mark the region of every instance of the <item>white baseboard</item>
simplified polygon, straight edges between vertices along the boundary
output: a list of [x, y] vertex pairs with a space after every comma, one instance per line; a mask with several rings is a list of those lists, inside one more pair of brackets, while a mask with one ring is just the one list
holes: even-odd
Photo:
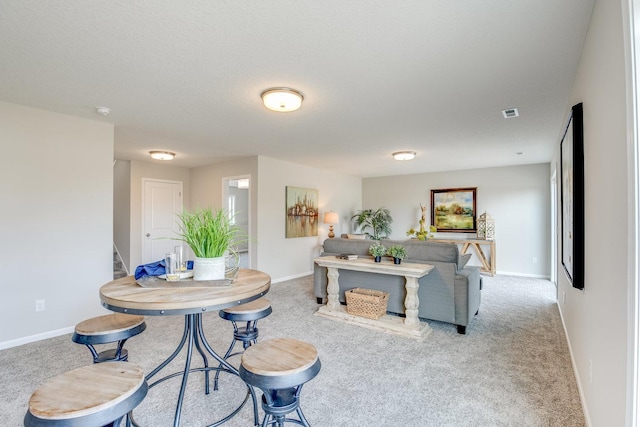
[[272, 284], [286, 281], [308, 276], [314, 274], [312, 270], [308, 272], [284, 277], [276, 279], [272, 279], [271, 284], [272, 282]]
[[590, 420], [588, 408], [586, 398], [583, 389], [582, 383], [580, 378], [571, 344], [562, 312], [560, 308], [559, 302], [555, 302], [557, 307], [560, 315], [562, 324], [569, 350], [572, 366], [576, 380], [580, 398], [584, 414], [586, 427], [590, 427], [592, 424]]
[[512, 276], [525, 277], [536, 278], [541, 279], [550, 280], [550, 275], [546, 275], [532, 274], [515, 272], [497, 271], [496, 274]]
[[0, 350], [2, 350], [30, 343], [71, 333], [75, 330], [75, 326], [64, 328], [30, 336], [19, 338], [19, 339], [2, 342], [0, 342]]

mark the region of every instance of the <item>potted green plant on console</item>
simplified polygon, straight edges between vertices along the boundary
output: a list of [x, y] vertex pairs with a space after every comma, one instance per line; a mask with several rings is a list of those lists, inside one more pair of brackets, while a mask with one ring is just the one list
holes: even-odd
[[369, 253], [374, 257], [374, 261], [377, 262], [381, 262], [381, 257], [385, 255], [386, 254], [387, 250], [379, 241], [377, 241], [369, 247]]
[[183, 241], [191, 248], [195, 255], [193, 280], [219, 280], [225, 278], [225, 261], [228, 254], [236, 246], [246, 240], [243, 230], [232, 222], [232, 218], [224, 210], [218, 210], [214, 213], [211, 209], [204, 209], [193, 212], [185, 211], [178, 216], [180, 221], [179, 228], [180, 228], [179, 239]]
[[387, 253], [390, 256], [394, 258], [394, 264], [400, 264], [402, 259], [406, 258], [406, 249], [401, 245], [395, 245], [388, 248]]
[[[369, 209], [361, 210], [351, 218], [362, 231], [365, 235], [374, 240], [378, 240], [388, 238], [388, 236], [391, 232], [391, 224], [393, 220], [389, 209], [385, 208], [380, 208], [376, 210]], [[370, 228], [371, 232], [366, 231]]]

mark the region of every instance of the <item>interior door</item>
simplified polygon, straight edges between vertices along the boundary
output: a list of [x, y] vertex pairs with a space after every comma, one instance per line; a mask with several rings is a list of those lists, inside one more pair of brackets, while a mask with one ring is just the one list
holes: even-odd
[[177, 215], [181, 213], [183, 208], [182, 187], [182, 182], [173, 181], [143, 179], [144, 192], [143, 211], [143, 249], [142, 260], [143, 264], [158, 261], [164, 258], [166, 253], [173, 251], [173, 247], [181, 243], [171, 239], [177, 238], [179, 231]]

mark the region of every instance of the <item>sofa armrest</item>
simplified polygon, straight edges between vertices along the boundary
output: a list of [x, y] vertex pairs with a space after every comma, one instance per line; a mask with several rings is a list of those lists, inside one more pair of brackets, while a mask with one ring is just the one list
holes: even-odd
[[481, 297], [480, 272], [479, 268], [475, 266], [470, 266], [461, 270], [456, 274], [455, 281], [455, 316], [457, 325], [465, 326], [469, 324], [479, 309]]

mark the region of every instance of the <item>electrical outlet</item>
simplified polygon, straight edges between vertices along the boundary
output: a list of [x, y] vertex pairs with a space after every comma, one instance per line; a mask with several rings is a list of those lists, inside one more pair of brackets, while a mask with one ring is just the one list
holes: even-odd
[[536, 264], [537, 264], [538, 260], [537, 257], [533, 257], [532, 260], [533, 263]]
[[39, 300], [36, 300], [35, 303], [35, 311], [38, 312], [45, 311], [45, 300], [43, 299]]

